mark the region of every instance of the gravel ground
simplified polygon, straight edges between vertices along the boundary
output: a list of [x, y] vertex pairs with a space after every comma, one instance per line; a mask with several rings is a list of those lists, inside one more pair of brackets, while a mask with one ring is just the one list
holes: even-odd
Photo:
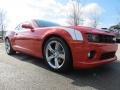
[[120, 45], [117, 53], [118, 59], [118, 61], [108, 64], [98, 68], [87, 70], [74, 70], [69, 73], [65, 74], [57, 73], [54, 72], [49, 70], [45, 65], [42, 60], [26, 55], [19, 53], [18, 53], [15, 55], [10, 56], [5, 53], [4, 46], [3, 44], [0, 44], [0, 90], [120, 90], [120, 50]]

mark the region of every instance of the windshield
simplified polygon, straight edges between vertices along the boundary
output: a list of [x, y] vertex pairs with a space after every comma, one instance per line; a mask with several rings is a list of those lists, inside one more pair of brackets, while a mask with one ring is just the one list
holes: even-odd
[[35, 20], [36, 24], [40, 27], [51, 27], [56, 26], [60, 26], [60, 25], [52, 22], [41, 20]]

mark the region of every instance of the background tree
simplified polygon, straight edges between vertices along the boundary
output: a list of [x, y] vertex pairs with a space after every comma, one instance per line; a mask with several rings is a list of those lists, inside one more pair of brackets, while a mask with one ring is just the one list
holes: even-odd
[[6, 12], [2, 9], [0, 9], [0, 29], [2, 38], [2, 40], [4, 36], [4, 32], [6, 25]]
[[118, 10], [118, 14], [117, 21], [118, 23], [115, 25], [110, 26], [109, 30], [115, 33], [117, 38], [120, 39], [120, 10]]
[[96, 11], [95, 13], [91, 14], [92, 26], [92, 27], [97, 28], [100, 22], [100, 17], [97, 13]]
[[82, 6], [80, 4], [80, 0], [72, 0], [72, 7], [68, 16], [68, 24], [76, 26], [82, 24], [83, 22], [83, 20], [81, 16], [82, 16]]
[[97, 9], [93, 10], [87, 14], [86, 13], [84, 10], [87, 5], [86, 3], [85, 5], [85, 0], [83, 4], [82, 2], [82, 5], [80, 0], [72, 0], [72, 2], [71, 0], [72, 4], [70, 12], [68, 15], [68, 24], [75, 26], [79, 25], [83, 25], [84, 23], [85, 21], [86, 23], [86, 17], [88, 17], [91, 22], [91, 27], [97, 28], [97, 26], [98, 26], [100, 22], [100, 18], [101, 12], [99, 12], [98, 11], [99, 8], [99, 11], [101, 11], [101, 8], [99, 7], [95, 4], [94, 6], [97, 7]]
[[117, 38], [120, 39], [120, 23], [119, 23], [115, 25], [114, 25], [109, 28], [109, 30], [115, 33]]

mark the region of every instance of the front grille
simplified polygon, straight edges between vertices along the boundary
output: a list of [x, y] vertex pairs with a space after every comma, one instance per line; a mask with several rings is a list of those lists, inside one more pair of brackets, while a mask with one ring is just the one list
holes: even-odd
[[99, 35], [99, 42], [102, 43], [115, 43], [117, 41], [114, 40], [115, 36], [105, 35]]
[[116, 43], [116, 37], [112, 35], [108, 35], [100, 34], [96, 34], [88, 33], [87, 36], [87, 40], [90, 42], [103, 43]]
[[109, 52], [107, 53], [103, 53], [100, 58], [100, 60], [112, 58], [115, 56], [115, 52]]

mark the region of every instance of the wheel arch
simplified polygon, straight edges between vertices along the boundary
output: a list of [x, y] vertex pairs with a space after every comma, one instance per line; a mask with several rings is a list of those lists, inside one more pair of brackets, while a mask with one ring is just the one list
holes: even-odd
[[44, 59], [44, 46], [46, 42], [49, 38], [56, 37], [57, 37], [63, 40], [68, 47], [69, 49], [72, 62], [73, 65], [73, 59], [72, 52], [70, 46], [66, 40], [66, 39], [59, 35], [53, 34], [49, 34], [51, 35], [46, 36], [43, 41], [42, 46], [42, 54]]

